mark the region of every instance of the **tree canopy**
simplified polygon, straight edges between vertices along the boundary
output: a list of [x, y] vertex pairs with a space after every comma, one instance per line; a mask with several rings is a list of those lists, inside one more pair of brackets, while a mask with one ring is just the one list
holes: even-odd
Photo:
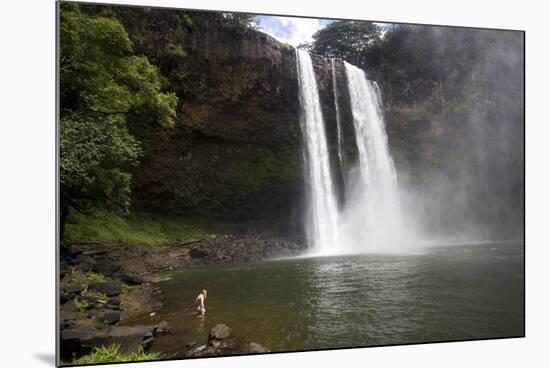
[[348, 20], [334, 22], [316, 32], [313, 36], [313, 43], [310, 50], [311, 52], [329, 57], [335, 57], [344, 59], [356, 65], [363, 65], [366, 51], [381, 39], [382, 29], [379, 25], [370, 22], [358, 21], [349, 21]]
[[137, 163], [141, 152], [141, 144], [130, 132], [131, 125], [156, 124], [163, 126], [173, 126], [178, 100], [174, 93], [164, 92], [163, 79], [156, 66], [152, 65], [145, 56], [134, 55], [132, 42], [121, 23], [116, 18], [105, 16], [90, 16], [82, 12], [78, 4], [62, 3], [60, 18], [60, 99], [61, 106], [60, 139], [60, 174], [61, 190], [64, 202], [83, 209], [93, 206], [101, 206], [109, 209], [123, 212], [127, 211], [130, 203], [130, 190], [131, 176], [129, 168]]

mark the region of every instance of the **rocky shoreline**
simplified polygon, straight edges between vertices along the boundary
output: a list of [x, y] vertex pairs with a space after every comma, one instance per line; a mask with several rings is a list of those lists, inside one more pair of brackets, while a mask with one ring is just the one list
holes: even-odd
[[[59, 295], [60, 308], [59, 319], [61, 355], [63, 360], [70, 361], [92, 351], [94, 347], [120, 345], [121, 351], [128, 354], [136, 352], [141, 348], [145, 350], [150, 348], [156, 336], [170, 333], [171, 329], [166, 322], [148, 326], [120, 326], [119, 322], [148, 314], [152, 314], [162, 306], [162, 292], [155, 284], [157, 278], [153, 275], [159, 272], [220, 263], [235, 263], [265, 260], [280, 257], [296, 256], [303, 252], [303, 246], [290, 240], [257, 235], [236, 236], [232, 235], [212, 235], [207, 238], [152, 246], [117, 243], [85, 242], [61, 247]], [[266, 352], [270, 350], [252, 341], [245, 352], [231, 344], [230, 329], [224, 325], [213, 328], [206, 344], [182, 347], [182, 357], [189, 357]]]

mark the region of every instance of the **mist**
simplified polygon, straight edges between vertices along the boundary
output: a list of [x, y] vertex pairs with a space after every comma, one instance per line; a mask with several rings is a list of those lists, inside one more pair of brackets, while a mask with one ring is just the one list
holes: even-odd
[[409, 62], [422, 62], [422, 58], [432, 60], [419, 71], [417, 77], [432, 76], [432, 90], [426, 91], [423, 85], [413, 85], [406, 95], [387, 74], [391, 69], [374, 68], [372, 75], [379, 78], [383, 93], [390, 147], [396, 162], [403, 215], [415, 236], [413, 243], [434, 245], [494, 242], [524, 241], [524, 153], [523, 34], [519, 32], [438, 27], [402, 26], [398, 32], [408, 32], [407, 37], [401, 37], [400, 50], [416, 50], [425, 42], [429, 42], [430, 48], [424, 50], [425, 55], [416, 55], [411, 51]]

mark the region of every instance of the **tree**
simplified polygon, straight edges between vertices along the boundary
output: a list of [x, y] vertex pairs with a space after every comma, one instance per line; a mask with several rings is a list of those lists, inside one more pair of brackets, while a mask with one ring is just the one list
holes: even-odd
[[337, 21], [316, 32], [313, 36], [314, 41], [310, 52], [330, 57], [335, 57], [344, 59], [358, 66], [364, 66], [365, 62], [365, 52], [379, 41], [382, 34], [382, 28], [374, 23], [361, 21]]
[[121, 23], [113, 17], [99, 15], [93, 16], [82, 13], [78, 4], [62, 3], [60, 15], [60, 114], [60, 177], [62, 201], [62, 217], [68, 206], [82, 210], [98, 207], [127, 213], [130, 204], [131, 168], [137, 164], [142, 151], [140, 142], [129, 132], [134, 128], [142, 129], [151, 125], [173, 127], [178, 98], [174, 94], [163, 92], [163, 79], [156, 66], [152, 65], [145, 56], [133, 55], [133, 45]]

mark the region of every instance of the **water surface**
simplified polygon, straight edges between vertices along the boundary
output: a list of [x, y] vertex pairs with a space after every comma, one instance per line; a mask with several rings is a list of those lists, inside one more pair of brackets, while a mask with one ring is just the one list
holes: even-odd
[[[431, 247], [421, 254], [411, 255], [361, 255], [315, 258], [303, 258], [231, 265], [215, 265], [163, 274], [170, 279], [159, 283], [164, 293], [164, 304], [155, 317], [132, 321], [127, 323], [153, 323], [165, 320], [174, 328], [174, 334], [157, 338], [152, 349], [170, 354], [184, 351], [187, 344], [194, 342], [202, 343], [206, 341], [209, 329], [219, 322], [229, 325], [240, 343], [258, 342], [274, 351], [282, 351], [407, 343], [516, 336], [524, 336], [524, 313], [523, 246], [515, 244]], [[196, 295], [203, 288], [208, 289], [207, 314], [204, 319], [198, 319], [192, 304]]]

